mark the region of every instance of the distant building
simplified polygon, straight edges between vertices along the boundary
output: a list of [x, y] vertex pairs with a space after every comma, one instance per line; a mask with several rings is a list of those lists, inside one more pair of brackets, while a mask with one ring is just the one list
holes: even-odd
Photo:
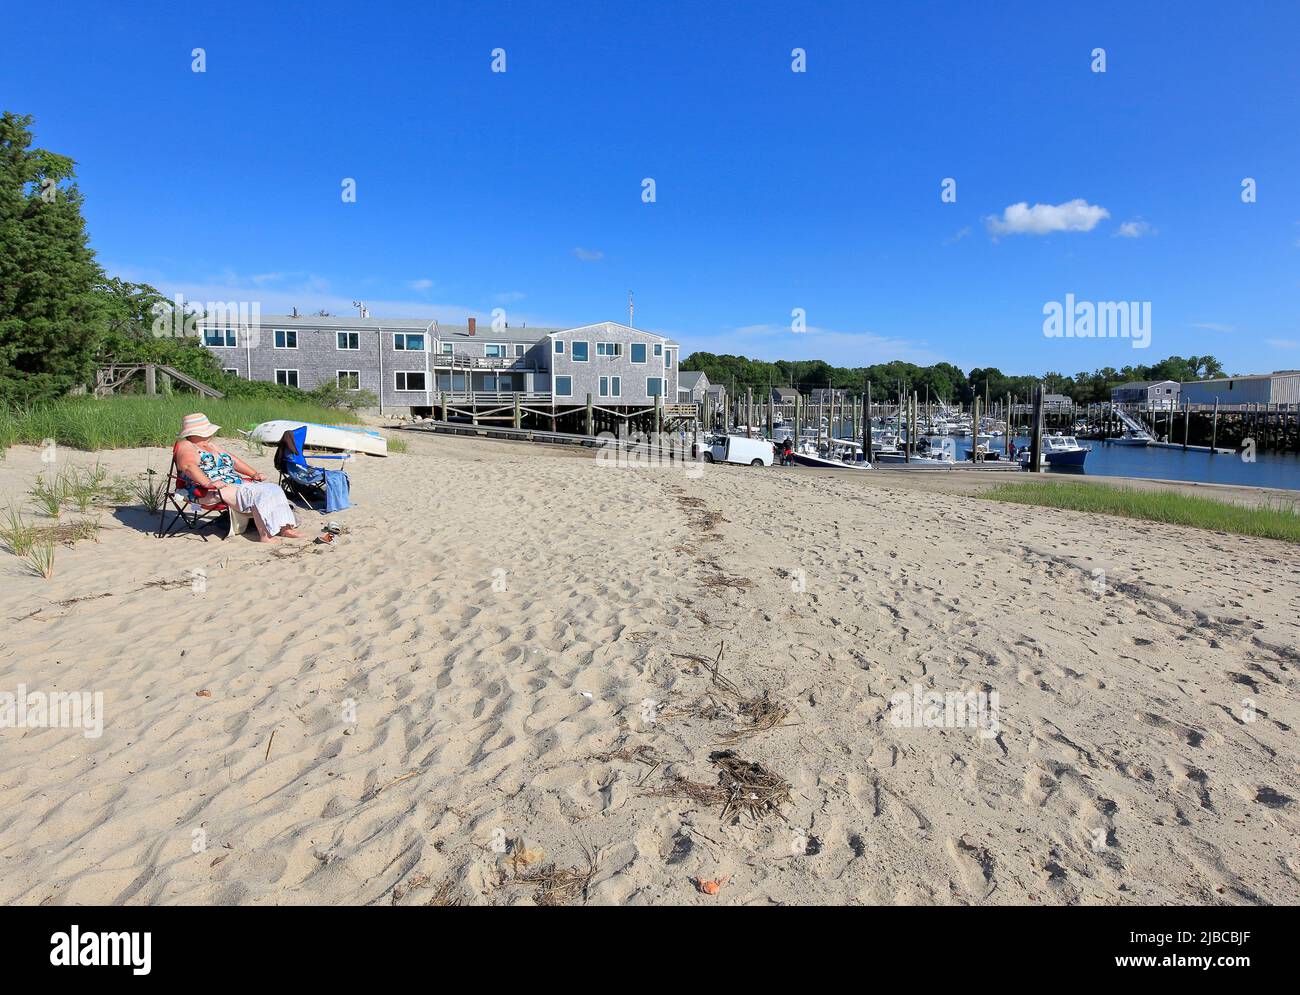
[[1212, 405], [1217, 401], [1222, 405], [1261, 404], [1300, 406], [1300, 371], [1288, 370], [1265, 374], [1187, 382], [1181, 384], [1181, 396], [1187, 403]]
[[792, 388], [773, 387], [771, 391], [771, 401], [775, 404], [787, 404], [794, 405], [798, 396], [798, 391]]
[[1179, 406], [1181, 386], [1178, 382], [1170, 380], [1160, 381], [1139, 381], [1123, 383], [1111, 389], [1111, 400], [1113, 404], [1138, 405], [1144, 409], [1148, 407], [1159, 410], [1171, 410]]
[[706, 398], [706, 393], [711, 385], [705, 373], [701, 371], [678, 371], [678, 403], [697, 403]]
[[1073, 404], [1072, 399], [1066, 395], [1058, 394], [1045, 394], [1043, 400], [1044, 411], [1048, 413], [1061, 413], [1070, 411]]
[[843, 404], [849, 396], [849, 391], [843, 389], [818, 388], [810, 391], [809, 399], [811, 404], [829, 404], [833, 402], [838, 406]]

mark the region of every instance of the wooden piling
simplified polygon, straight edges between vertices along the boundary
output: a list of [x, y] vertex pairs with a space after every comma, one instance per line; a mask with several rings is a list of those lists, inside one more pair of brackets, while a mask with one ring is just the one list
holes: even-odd
[[1042, 470], [1041, 464], [1043, 425], [1043, 413], [1044, 393], [1042, 385], [1040, 384], [1035, 386], [1033, 394], [1033, 415], [1030, 451], [1030, 471], [1036, 473]]

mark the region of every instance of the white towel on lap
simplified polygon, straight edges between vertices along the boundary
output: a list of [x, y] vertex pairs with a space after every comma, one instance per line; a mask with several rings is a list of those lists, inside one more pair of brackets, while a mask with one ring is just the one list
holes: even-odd
[[283, 491], [278, 485], [267, 482], [245, 482], [237, 486], [237, 507], [242, 513], [252, 515], [255, 509], [270, 535], [276, 535], [283, 527], [296, 525], [292, 509]]

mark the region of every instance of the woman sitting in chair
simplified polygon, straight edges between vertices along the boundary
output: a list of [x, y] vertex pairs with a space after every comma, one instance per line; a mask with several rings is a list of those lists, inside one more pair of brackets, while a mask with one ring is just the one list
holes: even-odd
[[243, 461], [223, 449], [212, 438], [220, 427], [209, 422], [205, 414], [195, 413], [184, 417], [175, 450], [175, 458], [181, 482], [190, 492], [196, 503], [202, 504], [207, 494], [217, 495], [228, 506], [253, 517], [261, 542], [275, 542], [278, 537], [303, 538], [298, 531], [292, 509], [282, 489], [266, 481], [264, 476]]

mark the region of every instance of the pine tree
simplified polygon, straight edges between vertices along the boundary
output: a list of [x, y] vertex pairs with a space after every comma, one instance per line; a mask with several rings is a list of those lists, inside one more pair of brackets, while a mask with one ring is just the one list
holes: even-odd
[[102, 303], [94, 288], [103, 275], [87, 242], [81, 195], [73, 180], [75, 162], [64, 156], [32, 147], [31, 117], [6, 112], [0, 116], [0, 402], [22, 403], [58, 396], [91, 380], [96, 342], [103, 329]]

